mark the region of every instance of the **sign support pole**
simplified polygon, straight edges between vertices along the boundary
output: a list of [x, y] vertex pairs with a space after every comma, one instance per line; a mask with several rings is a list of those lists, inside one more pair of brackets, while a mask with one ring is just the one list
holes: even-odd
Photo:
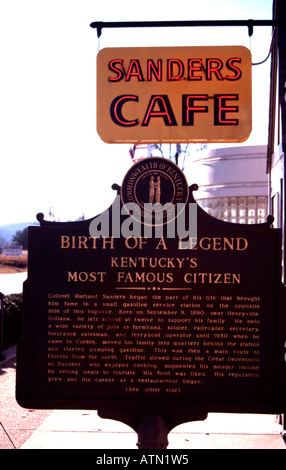
[[166, 449], [168, 446], [168, 429], [166, 424], [160, 416], [156, 415], [146, 415], [140, 422], [137, 430], [138, 438], [137, 445], [138, 449]]

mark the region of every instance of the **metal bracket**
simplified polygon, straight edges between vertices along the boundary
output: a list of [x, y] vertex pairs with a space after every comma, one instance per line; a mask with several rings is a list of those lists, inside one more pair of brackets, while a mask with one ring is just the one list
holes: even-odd
[[107, 22], [92, 22], [90, 25], [91, 28], [97, 29], [97, 35], [99, 39], [103, 28], [134, 28], [165, 27], [215, 27], [226, 27], [241, 26], [239, 27], [248, 26], [248, 32], [250, 38], [253, 34], [254, 26], [271, 26], [273, 27], [278, 25], [278, 22], [275, 20], [257, 20], [250, 19], [246, 20], [212, 20], [174, 21], [141, 21]]

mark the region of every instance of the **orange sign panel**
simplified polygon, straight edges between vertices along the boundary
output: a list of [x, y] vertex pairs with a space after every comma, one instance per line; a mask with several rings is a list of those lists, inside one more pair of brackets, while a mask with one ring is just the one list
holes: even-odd
[[100, 51], [97, 58], [97, 131], [102, 140], [109, 143], [133, 143], [137, 142], [150, 143], [225, 142], [242, 142], [248, 138], [252, 129], [251, 82], [251, 52], [243, 46], [212, 46], [210, 47], [184, 47], [162, 48], [157, 47], [135, 48], [105, 48]]

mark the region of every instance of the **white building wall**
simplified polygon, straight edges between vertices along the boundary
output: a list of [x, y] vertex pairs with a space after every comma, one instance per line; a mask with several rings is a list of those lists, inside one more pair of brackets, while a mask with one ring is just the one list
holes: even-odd
[[268, 212], [268, 176], [266, 173], [266, 158], [267, 146], [238, 146], [237, 147], [214, 149], [202, 152], [197, 152], [197, 156], [192, 159], [187, 175], [187, 179], [191, 184], [195, 183], [199, 185], [199, 189], [194, 195], [195, 199], [208, 213], [225, 221], [239, 223], [258, 223], [265, 222]]

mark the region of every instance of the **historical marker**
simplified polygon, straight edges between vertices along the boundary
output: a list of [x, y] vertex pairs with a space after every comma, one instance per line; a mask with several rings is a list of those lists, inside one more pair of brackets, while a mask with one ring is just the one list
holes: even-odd
[[[162, 417], [170, 427], [192, 419], [204, 419], [208, 412], [282, 413], [285, 409], [285, 318], [281, 302], [285, 293], [281, 281], [281, 230], [271, 228], [271, 219], [264, 224], [246, 225], [226, 223], [210, 216], [197, 206], [193, 194], [195, 186], [188, 187], [185, 177], [177, 166], [165, 159], [149, 158], [132, 166], [126, 176], [112, 206], [103, 214], [92, 220], [70, 223], [47, 222], [39, 216], [41, 226], [29, 227], [29, 255], [28, 278], [24, 286], [24, 300], [23, 337], [18, 345], [17, 400], [22, 406], [30, 408], [59, 408], [98, 409], [101, 415], [120, 419], [136, 428], [140, 417], [154, 412]], [[110, 231], [97, 237], [95, 232], [104, 229]], [[197, 207], [197, 219], [192, 208]], [[144, 224], [145, 208], [148, 213]], [[174, 228], [168, 232], [171, 223]]]

